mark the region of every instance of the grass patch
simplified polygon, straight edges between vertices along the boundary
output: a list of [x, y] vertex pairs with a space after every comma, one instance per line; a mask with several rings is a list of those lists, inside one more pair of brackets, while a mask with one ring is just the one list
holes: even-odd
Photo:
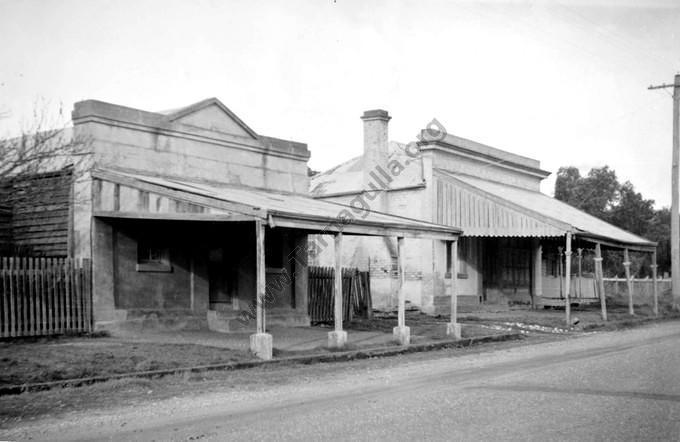
[[18, 385], [28, 383], [37, 383], [136, 372], [232, 362], [253, 359], [249, 352], [189, 344], [128, 343], [118, 341], [81, 338], [63, 338], [29, 342], [21, 341], [0, 343], [0, 385]]

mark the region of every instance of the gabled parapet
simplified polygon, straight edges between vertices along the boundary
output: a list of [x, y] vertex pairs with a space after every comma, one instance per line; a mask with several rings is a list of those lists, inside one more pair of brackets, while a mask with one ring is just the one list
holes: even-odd
[[207, 180], [214, 183], [235, 184], [264, 189], [272, 189], [306, 194], [308, 186], [307, 164], [310, 154], [306, 144], [259, 135], [216, 98], [210, 98], [183, 108], [162, 112], [151, 112], [94, 100], [87, 100], [76, 103], [72, 115], [75, 130], [92, 138], [93, 165], [97, 167], [110, 167], [165, 176]]

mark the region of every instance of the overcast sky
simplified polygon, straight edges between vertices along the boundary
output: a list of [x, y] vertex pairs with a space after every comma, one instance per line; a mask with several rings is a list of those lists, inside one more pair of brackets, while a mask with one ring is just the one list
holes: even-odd
[[[152, 111], [179, 107], [214, 95], [259, 133], [308, 143], [312, 155], [310, 166], [321, 171], [362, 153], [361, 112], [378, 107], [391, 112], [390, 139], [406, 142], [413, 140], [419, 129], [436, 116], [450, 133], [540, 160], [543, 168], [555, 173], [560, 166], [575, 165], [585, 174], [590, 168], [608, 165], [615, 169], [621, 181], [630, 180], [645, 197], [655, 199], [658, 206], [670, 204], [670, 169], [672, 125], [671, 91], [647, 91], [649, 84], [669, 83], [680, 69], [680, 3], [676, 0], [565, 1], [391, 1], [331, 0], [268, 2], [244, 1], [0, 1], [0, 110], [10, 115], [0, 121], [0, 134], [15, 132], [20, 121], [29, 121], [36, 99], [44, 98], [56, 109], [60, 101], [69, 112], [76, 100], [96, 99]], [[545, 181], [543, 190], [552, 195], [553, 179]]]

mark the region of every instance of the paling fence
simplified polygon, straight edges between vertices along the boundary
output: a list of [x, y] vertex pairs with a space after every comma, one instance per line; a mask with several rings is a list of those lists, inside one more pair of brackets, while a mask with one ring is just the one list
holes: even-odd
[[0, 258], [0, 337], [40, 336], [78, 332], [88, 332], [92, 330], [91, 264], [89, 259], [13, 257]]
[[[312, 323], [329, 323], [334, 321], [334, 267], [318, 267], [310, 266], [309, 271], [308, 290], [309, 298], [308, 311]], [[343, 292], [343, 321], [350, 321], [356, 316], [370, 318], [372, 311], [370, 291], [370, 281], [369, 272], [362, 272], [355, 268], [343, 268], [342, 272]]]
[[[635, 304], [646, 304], [653, 305], [654, 281], [650, 278], [633, 278], [632, 282]], [[608, 298], [611, 298], [613, 302], [627, 303], [628, 290], [627, 286], [627, 282], [625, 278], [613, 277], [615, 278], [603, 278], [604, 282], [605, 292]], [[668, 295], [671, 290], [671, 280], [668, 278], [664, 279], [660, 278], [657, 281], [657, 292], [660, 300], [664, 298], [664, 294]]]

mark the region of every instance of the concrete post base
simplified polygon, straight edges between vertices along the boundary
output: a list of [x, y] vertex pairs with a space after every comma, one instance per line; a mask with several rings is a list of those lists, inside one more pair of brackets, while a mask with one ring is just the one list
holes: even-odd
[[395, 340], [401, 345], [410, 345], [410, 327], [406, 326], [402, 327], [393, 327], [393, 335]]
[[342, 348], [347, 344], [348, 335], [346, 331], [333, 331], [328, 333], [328, 348]]
[[265, 333], [258, 333], [250, 335], [250, 348], [251, 352], [255, 354], [259, 358], [265, 360], [271, 360], [273, 356], [273, 340], [272, 335]]
[[458, 323], [447, 323], [447, 328], [446, 333], [447, 335], [452, 337], [457, 340], [460, 340], [462, 337], [462, 332], [461, 325]]

